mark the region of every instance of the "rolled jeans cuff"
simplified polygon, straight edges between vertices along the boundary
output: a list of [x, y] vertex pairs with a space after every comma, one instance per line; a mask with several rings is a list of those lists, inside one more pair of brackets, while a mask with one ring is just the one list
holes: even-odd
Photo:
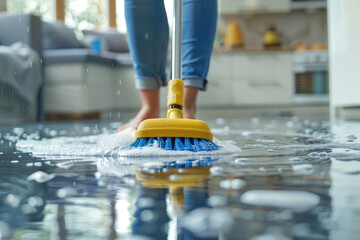
[[206, 91], [207, 87], [207, 82], [209, 82], [205, 79], [199, 78], [185, 78], [187, 79], [183, 79], [185, 87], [193, 87], [197, 88], [202, 91]]
[[141, 90], [150, 90], [157, 89], [168, 84], [167, 83], [166, 77], [150, 77], [140, 78], [136, 77], [135, 80], [135, 85], [136, 89]]

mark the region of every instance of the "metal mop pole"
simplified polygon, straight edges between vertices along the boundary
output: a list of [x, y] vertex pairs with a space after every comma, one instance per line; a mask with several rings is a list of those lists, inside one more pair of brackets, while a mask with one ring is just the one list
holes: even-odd
[[182, 7], [183, 1], [181, 0], [174, 0], [174, 12], [172, 22], [173, 20], [172, 27], [173, 25], [172, 34], [172, 78], [170, 79], [182, 79], [181, 72], [182, 74], [182, 65], [181, 61], [182, 55]]

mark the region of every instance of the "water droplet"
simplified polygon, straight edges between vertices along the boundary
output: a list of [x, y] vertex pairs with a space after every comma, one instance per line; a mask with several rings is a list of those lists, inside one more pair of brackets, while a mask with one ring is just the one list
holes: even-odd
[[137, 206], [140, 208], [151, 208], [155, 206], [156, 204], [155, 200], [151, 198], [147, 197], [142, 197], [140, 198], [139, 198], [137, 202]]
[[181, 222], [181, 225], [186, 229], [192, 232], [196, 235], [207, 233], [206, 237], [218, 237], [218, 234], [226, 229], [232, 225], [233, 219], [229, 211], [224, 209], [208, 208], [197, 208], [186, 215]]
[[238, 158], [234, 160], [235, 163], [240, 164], [245, 164], [251, 161], [249, 160], [251, 159], [245, 158]]
[[226, 205], [226, 198], [222, 196], [218, 196], [214, 195], [214, 196], [209, 197], [207, 201], [208, 205], [212, 207], [221, 207]]
[[314, 166], [310, 164], [301, 164], [297, 165], [293, 165], [292, 167], [293, 171], [297, 173], [298, 174], [311, 174], [314, 170]]
[[229, 180], [222, 180], [221, 182], [220, 180], [219, 186], [222, 188], [227, 189], [231, 189], [231, 181]]
[[226, 121], [224, 118], [217, 118], [216, 120], [216, 124], [220, 125], [224, 125]]
[[44, 200], [41, 197], [37, 196], [32, 196], [34, 197], [30, 197], [28, 200], [28, 204], [32, 207], [39, 207], [43, 205], [44, 204]]
[[18, 207], [21, 201], [20, 197], [17, 196], [13, 194], [8, 194], [5, 198], [5, 203], [12, 207], [16, 208], [17, 207]]
[[136, 185], [136, 181], [134, 177], [123, 177], [122, 179], [125, 185], [130, 187], [134, 187]]
[[299, 162], [303, 160], [302, 159], [298, 157], [291, 157], [293, 158], [289, 158], [289, 161], [295, 162]]
[[305, 211], [319, 204], [320, 200], [320, 197], [314, 193], [302, 191], [284, 190], [250, 190], [246, 192], [241, 196], [241, 202], [251, 205], [260, 206], [268, 206], [284, 208], [299, 212]]
[[65, 187], [60, 189], [57, 191], [57, 196], [60, 198], [65, 198], [74, 196], [78, 194], [77, 190], [75, 188], [69, 187]]
[[102, 175], [100, 172], [95, 172], [94, 175], [96, 179], [100, 179]]
[[143, 222], [149, 222], [153, 220], [154, 220], [154, 216], [155, 216], [154, 212], [150, 210], [144, 210], [140, 213], [140, 217]]
[[211, 175], [218, 176], [222, 174], [223, 174], [224, 170], [222, 167], [216, 166], [214, 166], [210, 168], [210, 171]]
[[235, 180], [231, 181], [231, 188], [234, 189], [239, 189], [243, 188], [246, 184], [247, 183], [243, 180], [239, 179], [233, 179]]
[[29, 181], [33, 180], [37, 182], [42, 183], [46, 182], [54, 178], [55, 176], [55, 174], [47, 174], [46, 172], [40, 171], [36, 171], [38, 172], [35, 172], [27, 177], [28, 182]]

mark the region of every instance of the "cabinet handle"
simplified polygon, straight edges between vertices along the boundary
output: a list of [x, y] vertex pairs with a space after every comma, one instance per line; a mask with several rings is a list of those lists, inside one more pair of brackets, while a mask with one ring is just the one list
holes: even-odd
[[274, 81], [258, 81], [248, 80], [247, 82], [249, 87], [278, 87], [282, 85], [278, 83], [280, 82]]

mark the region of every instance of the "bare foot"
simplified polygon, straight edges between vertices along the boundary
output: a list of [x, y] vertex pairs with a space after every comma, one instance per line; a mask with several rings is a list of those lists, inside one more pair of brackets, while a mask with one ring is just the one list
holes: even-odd
[[155, 89], [153, 90], [140, 90], [140, 95], [142, 107], [134, 119], [132, 119], [129, 123], [125, 124], [118, 128], [118, 132], [126, 129], [127, 128], [132, 127], [136, 129], [142, 121], [147, 119], [154, 118], [158, 118], [159, 116], [159, 89]]
[[146, 106], [143, 106], [134, 118], [129, 122], [123, 125], [118, 128], [118, 131], [122, 131], [130, 127], [137, 129], [137, 128], [141, 122], [147, 119], [154, 118], [159, 118], [159, 109], [154, 109], [150, 107]]
[[196, 101], [198, 92], [198, 88], [190, 87], [185, 87], [184, 96], [184, 105], [183, 114], [184, 118], [191, 119], [195, 119], [196, 117]]

